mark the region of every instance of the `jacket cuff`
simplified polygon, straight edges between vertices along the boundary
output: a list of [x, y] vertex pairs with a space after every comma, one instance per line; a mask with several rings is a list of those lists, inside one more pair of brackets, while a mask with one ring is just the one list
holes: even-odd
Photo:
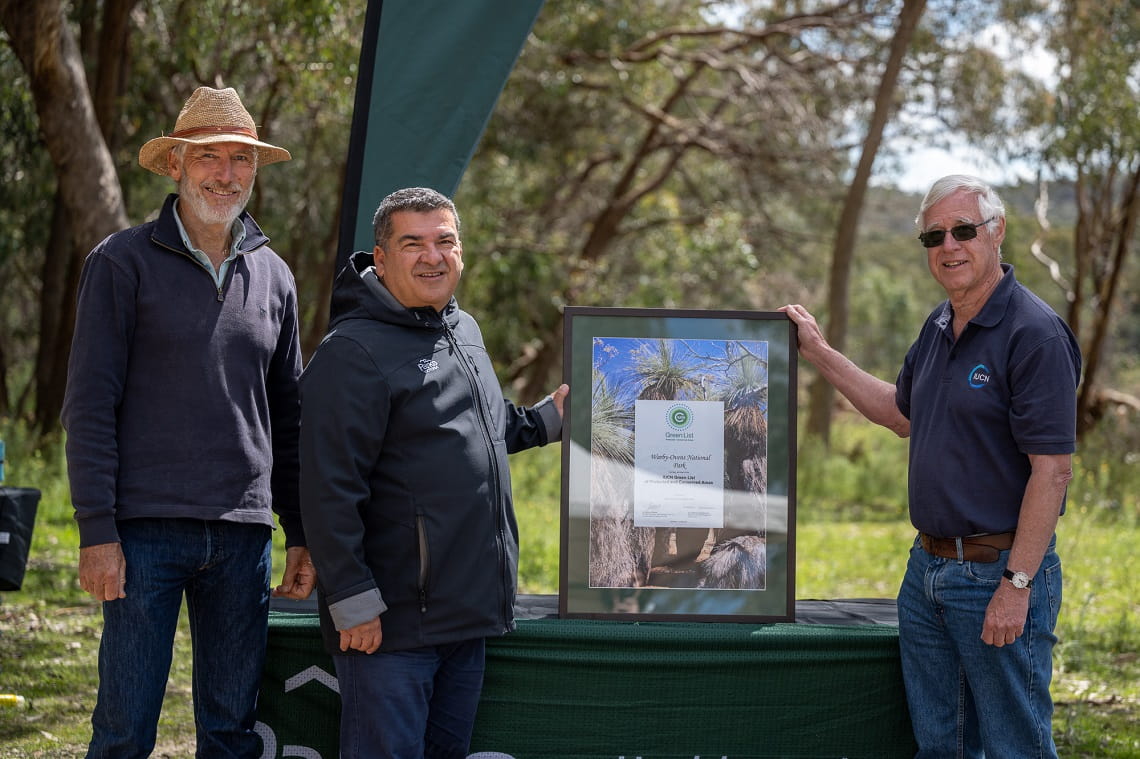
[[554, 405], [552, 397], [548, 396], [536, 404], [531, 408], [539, 415], [545, 434], [546, 443], [561, 439], [562, 421], [562, 416]]
[[278, 513], [278, 520], [283, 531], [285, 539], [285, 548], [300, 547], [306, 547], [307, 544], [303, 522], [299, 514], [284, 516]]
[[383, 600], [380, 591], [376, 588], [372, 588], [366, 591], [329, 605], [329, 612], [335, 628], [339, 631], [346, 630], [374, 619], [388, 609]]

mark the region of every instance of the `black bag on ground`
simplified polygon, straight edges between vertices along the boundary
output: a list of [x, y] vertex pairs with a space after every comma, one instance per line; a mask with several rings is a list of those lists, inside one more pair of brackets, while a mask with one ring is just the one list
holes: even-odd
[[42, 493], [38, 489], [0, 487], [0, 591], [14, 591], [20, 589], [25, 573], [37, 508]]

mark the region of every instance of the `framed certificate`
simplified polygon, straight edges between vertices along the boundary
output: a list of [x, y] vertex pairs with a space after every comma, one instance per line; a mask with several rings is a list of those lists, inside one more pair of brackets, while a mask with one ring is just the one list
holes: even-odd
[[796, 353], [794, 325], [783, 313], [566, 307], [564, 318], [564, 375], [571, 388], [565, 407], [562, 452], [560, 613], [561, 617], [641, 620], [788, 621], [794, 619], [796, 395]]

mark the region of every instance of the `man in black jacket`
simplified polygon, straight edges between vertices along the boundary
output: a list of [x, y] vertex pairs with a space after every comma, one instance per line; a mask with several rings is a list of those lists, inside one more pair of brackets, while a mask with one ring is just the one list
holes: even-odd
[[485, 638], [512, 630], [518, 555], [518, 531], [512, 504], [507, 454], [559, 439], [565, 384], [537, 405], [526, 409], [504, 400], [476, 321], [459, 308], [453, 296], [463, 268], [458, 215], [451, 201], [432, 189], [414, 188], [394, 192], [380, 203], [374, 222], [376, 244], [372, 255], [358, 251], [336, 280], [330, 330], [302, 376], [301, 501], [307, 540], [317, 569], [322, 636], [335, 662], [342, 701], [341, 757], [409, 759], [466, 757], [482, 683]]

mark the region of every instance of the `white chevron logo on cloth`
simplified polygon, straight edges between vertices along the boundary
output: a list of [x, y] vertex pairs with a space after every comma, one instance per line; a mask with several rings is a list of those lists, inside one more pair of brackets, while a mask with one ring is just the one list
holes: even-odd
[[338, 694], [339, 694], [339, 686], [336, 677], [330, 674], [318, 666], [313, 665], [286, 680], [284, 689], [286, 693], [290, 692], [312, 681], [319, 682]]

